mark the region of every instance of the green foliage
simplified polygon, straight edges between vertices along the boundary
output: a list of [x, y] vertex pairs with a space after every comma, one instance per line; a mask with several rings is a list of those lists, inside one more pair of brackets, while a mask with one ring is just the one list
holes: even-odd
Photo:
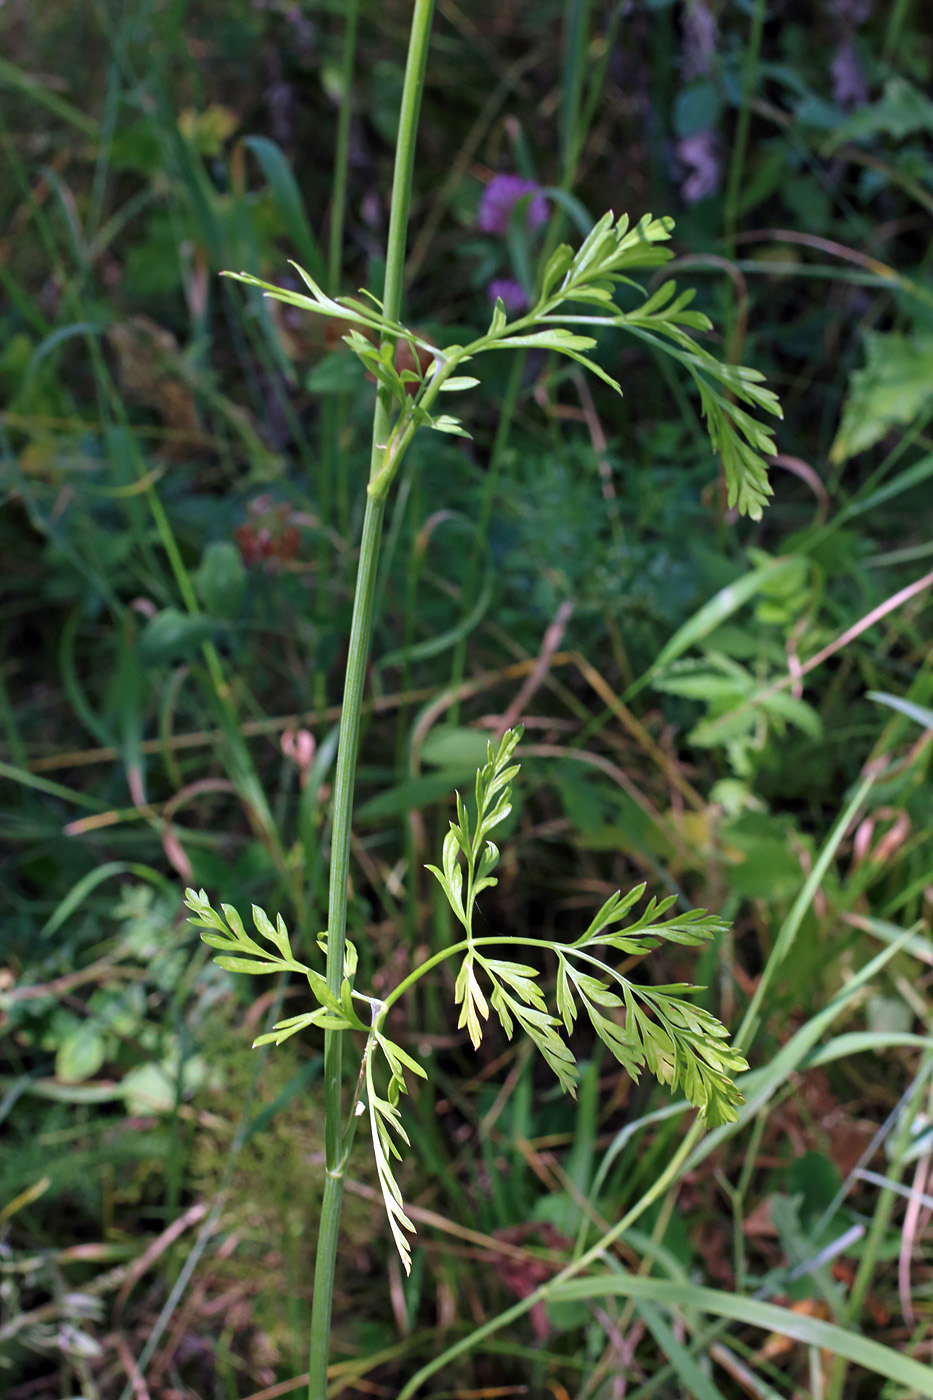
[[[551, 102], [528, 103], [522, 71], [502, 68], [510, 119], [494, 116], [489, 46], [448, 31], [434, 52], [414, 189], [405, 314], [427, 367], [403, 370], [374, 346], [384, 330], [353, 322], [359, 358], [292, 312], [214, 281], [219, 267], [244, 267], [273, 282], [289, 253], [329, 292], [382, 279], [374, 238], [402, 82], [397, 25], [366, 22], [355, 79], [339, 77], [345, 2], [317, 3], [310, 59], [293, 7], [236, 1], [199, 7], [20, 7], [0, 69], [6, 111], [0, 449], [5, 484], [1, 829], [12, 854], [3, 891], [3, 1201], [51, 1177], [50, 1189], [4, 1220], [3, 1385], [24, 1358], [4, 1329], [38, 1306], [60, 1312], [27, 1329], [55, 1389], [92, 1394], [117, 1374], [90, 1241], [122, 1260], [143, 1252], [178, 1204], [221, 1189], [254, 1073], [276, 1086], [325, 1026], [351, 1025], [342, 998], [313, 993], [306, 1013], [288, 1002], [256, 1041], [293, 1039], [270, 1062], [243, 1060], [214, 1017], [242, 1014], [229, 976], [191, 948], [168, 882], [216, 888], [238, 909], [280, 901], [297, 949], [309, 950], [325, 899], [334, 733], [368, 460], [363, 438], [374, 375], [394, 404], [399, 433], [422, 426], [383, 556], [374, 693], [380, 719], [368, 727], [356, 809], [369, 865], [350, 902], [365, 981], [446, 935], [447, 895], [432, 908], [402, 840], [403, 814], [417, 806], [431, 838], [433, 803], [473, 775], [476, 716], [499, 706], [482, 688], [504, 665], [535, 654], [558, 607], [575, 607], [565, 638], [664, 749], [665, 774], [635, 738], [625, 751], [572, 662], [556, 667], [533, 703], [546, 742], [569, 752], [533, 770], [534, 806], [551, 828], [489, 907], [537, 933], [575, 891], [657, 869], [736, 921], [736, 945], [707, 950], [699, 982], [754, 975], [865, 758], [884, 772], [831, 869], [764, 1006], [755, 1068], [768, 1072], [771, 1036], [831, 1001], [875, 943], [927, 914], [932, 812], [924, 729], [931, 717], [926, 594], [866, 631], [792, 690], [771, 687], [928, 568], [928, 408], [929, 39], [918, 6], [875, 6], [866, 23], [792, 6], [754, 52], [748, 6], [718, 7], [708, 71], [687, 79], [687, 10], [643, 6], [640, 54], [660, 81], [635, 86], [605, 141], [600, 68], [624, 8], [563, 7], [594, 22], [574, 36], [580, 83], [561, 72], [555, 5], [508, 6], [501, 33], [560, 99], [558, 144]], [[666, 268], [633, 264], [602, 298], [563, 302], [555, 326], [499, 309], [494, 349], [529, 351], [521, 376], [506, 355], [460, 361], [425, 405], [446, 343], [485, 337], [487, 283], [512, 272], [537, 312], [535, 252], [562, 237], [575, 249], [619, 194], [677, 212], [677, 232], [639, 251], [693, 255], [698, 295], [671, 322], [727, 359], [757, 365], [786, 401], [776, 508], [763, 532], [724, 530], [700, 424], [661, 319], [678, 294], [641, 322]], [[236, 1255], [211, 1263], [206, 1298], [225, 1269], [243, 1303], [193, 1317], [206, 1344], [241, 1306], [261, 1348], [300, 1329], [305, 1255], [278, 1264], [278, 1228], [303, 1250], [320, 1204], [323, 1096], [311, 1089], [246, 1144], [265, 1164], [230, 1179]], [[508, 1096], [491, 1085], [479, 1111], [500, 1103], [493, 1131], [452, 1134], [418, 1103], [402, 1115], [416, 1152], [380, 1117], [407, 1159], [400, 1188], [445, 1200], [484, 1230], [541, 1216], [551, 1207], [509, 1140], [585, 1131], [565, 1095], [532, 1096], [528, 1074]], [[544, 970], [594, 978], [566, 986], [585, 1043], [630, 1021], [621, 985], [569, 950], [474, 943], [458, 960], [480, 1034], [491, 1012], [548, 1044], [575, 1047]], [[500, 242], [476, 231], [477, 175], [512, 165], [540, 181], [560, 230], [525, 238], [527, 200]], [[412, 713], [397, 695], [454, 690], [470, 675], [458, 722], [470, 739], [444, 772], [411, 776]], [[856, 1115], [864, 1084], [883, 1112], [924, 1047], [905, 1038], [893, 1070], [871, 1041], [864, 1059], [819, 1071]], [[364, 1368], [380, 1327], [390, 1387], [409, 1365], [375, 1267], [341, 1340]], [[638, 1129], [614, 1175], [587, 1195], [611, 1219], [676, 1142], [669, 1124]], [[731, 1181], [796, 1194], [779, 1164], [795, 1094], [764, 1132], [757, 1166], [742, 1138], [715, 1159]], [[337, 201], [328, 155], [338, 110], [355, 125], [343, 264], [332, 276], [317, 242]], [[704, 366], [714, 404], [700, 402], [752, 504], [757, 485], [740, 452], [761, 454], [729, 409], [768, 419]], [[925, 1025], [922, 981], [905, 951], [862, 1009], [872, 1027]], [[573, 1355], [593, 1370], [605, 1339], [590, 1319], [565, 1351], [496, 1365], [537, 1392]], [[655, 1390], [696, 1388], [682, 1356], [655, 1331], [633, 1360]], [[896, 1231], [872, 1231], [859, 1272], [881, 1304], [896, 1300]], [[244, 1377], [223, 1372], [230, 1331], [212, 1361], [170, 1364], [197, 1394], [238, 1393]], [[219, 912], [219, 957], [286, 964], [282, 949], [252, 925], [247, 948]], [[132, 1348], [166, 1346], [177, 1310], [161, 1336], [140, 1289], [119, 1320]], [[106, 328], [143, 314], [164, 334], [125, 364]], [[748, 539], [766, 543], [775, 571], [809, 569], [808, 586], [765, 595]], [[628, 321], [651, 353], [625, 358], [575, 313]], [[278, 748], [280, 726], [299, 714], [317, 748], [307, 770]], [[458, 512], [460, 534], [439, 565], [426, 541], [439, 505]], [[434, 990], [420, 1003], [425, 1043], [449, 1035], [456, 1016]], [[687, 146], [707, 140], [711, 193], [691, 201]], [[426, 1317], [421, 1256], [403, 1296], [414, 1339]], [[693, 1242], [732, 1226], [709, 1201], [689, 1221]], [[371, 1207], [348, 1193], [353, 1243], [372, 1246]], [[372, 1043], [373, 1099], [390, 1104], [391, 1063]], [[432, 1254], [440, 1292], [461, 1297], [454, 1255]], [[624, 768], [630, 791], [575, 758], [574, 747]], [[354, 995], [352, 1042], [368, 1040], [375, 1004]], [[686, 775], [699, 801], [671, 808], [669, 776]], [[723, 327], [722, 350], [679, 316], [686, 311]], [[767, 1278], [793, 1293], [775, 1255], [801, 1232], [782, 1230]], [[816, 1114], [795, 1135], [831, 1155]], [[459, 424], [440, 411], [482, 379]], [[461, 1357], [447, 1388], [486, 1383]], [[194, 1236], [179, 1237], [165, 1272], [173, 1282]], [[851, 1373], [830, 1383], [839, 1398], [872, 1385]], [[787, 1383], [806, 1390], [805, 1363], [788, 1353]], [[587, 951], [610, 969], [626, 953], [597, 944]], [[596, 367], [591, 411], [576, 356]], [[677, 1261], [701, 1273], [708, 1263], [686, 1243]], [[860, 1215], [889, 1199], [861, 1184]], [[702, 1203], [706, 1172], [691, 1168], [691, 1197]], [[282, 1341], [283, 1374], [305, 1369]], [[256, 54], [287, 55], [272, 78]], [[736, 202], [722, 200], [733, 151]], [[424, 1157], [417, 1114], [437, 1139]], [[929, 952], [923, 922], [909, 947]]]
[[[414, 1226], [406, 1215], [400, 1188], [396, 1180], [392, 1160], [401, 1161], [401, 1151], [394, 1139], [393, 1134], [410, 1147], [410, 1142], [398, 1110], [399, 1094], [408, 1091], [404, 1073], [406, 1068], [419, 1077], [427, 1079], [426, 1071], [405, 1051], [376, 1030], [374, 1025], [367, 1047], [364, 1062], [366, 1104], [368, 1108], [374, 1156], [379, 1183], [392, 1236], [407, 1275], [411, 1273], [411, 1251], [405, 1231], [414, 1232]], [[389, 1068], [388, 1086], [383, 1096], [376, 1088], [374, 1069], [375, 1053], [378, 1049]], [[354, 1111], [363, 1111], [364, 1105], [361, 1100]]]
[[[664, 942], [697, 947], [726, 930], [725, 922], [699, 909], [666, 917], [676, 898], [652, 899], [639, 917], [619, 928], [646, 890], [644, 884], [607, 900], [581, 936], [570, 946], [527, 937], [473, 938], [473, 917], [478, 896], [495, 885], [499, 850], [489, 834], [507, 818], [512, 808], [512, 784], [521, 767], [511, 761], [523, 733], [521, 727], [506, 731], [497, 747], [488, 742], [486, 762], [475, 772], [475, 821], [458, 793], [456, 815], [443, 844], [442, 868], [429, 865], [467, 935], [465, 954], [455, 982], [454, 999], [474, 1047], [479, 1047], [491, 1007], [510, 1040], [517, 1023], [535, 1045], [565, 1091], [576, 1095], [577, 1062], [561, 1031], [572, 1033], [580, 1004], [602, 1042], [635, 1080], [645, 1066], [662, 1083], [682, 1090], [712, 1128], [735, 1120], [742, 1098], [732, 1078], [749, 1067], [742, 1054], [725, 1044], [728, 1032], [714, 1016], [683, 998], [700, 989], [683, 984], [649, 987], [635, 984], [615, 970], [596, 949], [640, 956]], [[279, 914], [275, 923], [255, 904], [252, 913], [257, 933], [277, 950], [274, 957], [245, 933], [238, 911], [225, 903], [217, 915], [205, 893], [188, 889], [185, 901], [204, 942], [221, 953], [215, 960], [226, 971], [250, 974], [297, 971], [304, 973], [318, 1007], [282, 1021], [253, 1044], [279, 1043], [307, 1028], [367, 1031], [361, 1075], [366, 1097], [355, 1100], [344, 1143], [350, 1148], [356, 1116], [368, 1109], [376, 1168], [391, 1231], [407, 1274], [412, 1266], [406, 1231], [412, 1230], [392, 1164], [403, 1156], [398, 1141], [411, 1146], [398, 1109], [399, 1095], [407, 1091], [405, 1070], [427, 1079], [426, 1071], [406, 1050], [386, 1037], [381, 1027], [394, 995], [381, 1001], [353, 989], [358, 957], [351, 942], [339, 998], [330, 991], [323, 976], [292, 958], [286, 926]], [[551, 1013], [532, 966], [491, 956], [480, 950], [492, 942], [547, 951], [557, 957], [556, 1015]], [[378, 1055], [388, 1068], [388, 1089], [380, 1093], [374, 1075]], [[370, 1006], [371, 1023], [368, 1027], [356, 1013], [353, 998]], [[609, 1013], [621, 1010], [626, 1014], [621, 1025]], [[490, 984], [488, 1002], [477, 974]], [[420, 977], [418, 970], [406, 979], [404, 990]]]
[[928, 418], [933, 402], [933, 334], [919, 330], [910, 335], [865, 331], [866, 364], [852, 374], [838, 432], [831, 449], [832, 460], [840, 464], [875, 445], [895, 426], [911, 424], [922, 413]]
[[838, 126], [828, 144], [831, 150], [849, 140], [861, 141], [883, 134], [900, 141], [915, 133], [933, 134], [933, 102], [914, 84], [899, 76], [892, 76], [885, 83], [882, 97], [873, 103], [866, 104]]
[[791, 726], [816, 742], [823, 732], [820, 716], [809, 703], [780, 689], [786, 672], [781, 671], [769, 676], [761, 665], [753, 672], [749, 666], [722, 652], [708, 650], [701, 661], [679, 661], [655, 680], [655, 687], [663, 693], [705, 702], [708, 715], [694, 726], [687, 735], [688, 742], [700, 748], [722, 746], [736, 775], [745, 779], [753, 776], [756, 762], [767, 746], [783, 738]]
[[[247, 273], [229, 274], [280, 302], [352, 324], [344, 339], [397, 407], [397, 417], [385, 447], [382, 468], [370, 485], [370, 493], [385, 492], [415, 431], [422, 427], [469, 437], [459, 420], [448, 414], [433, 416], [429, 410], [439, 391], [474, 387], [479, 380], [453, 374], [456, 368], [488, 350], [537, 349], [556, 352], [576, 362], [621, 394], [622, 386], [585, 352], [596, 348], [596, 338], [568, 331], [567, 326], [614, 327], [626, 330], [685, 367], [696, 385], [712, 448], [722, 455], [730, 505], [737, 505], [740, 512], [758, 520], [770, 493], [765, 457], [775, 451], [773, 436], [741, 403], [779, 418], [782, 412], [775, 394], [762, 386], [763, 375], [753, 369], [722, 364], [694, 340], [689, 331], [708, 331], [712, 324], [704, 313], [690, 309], [695, 294], [690, 290], [677, 294], [673, 283], [664, 283], [634, 311], [619, 312], [613, 299], [618, 286], [642, 289], [628, 275], [631, 271], [661, 266], [673, 256], [662, 244], [670, 239], [673, 220], [645, 215], [634, 228], [625, 214], [617, 220], [609, 211], [593, 227], [576, 252], [564, 243], [553, 251], [544, 269], [537, 303], [529, 314], [509, 323], [504, 303], [498, 299], [486, 335], [464, 346], [450, 344], [442, 350], [382, 314], [383, 304], [369, 294], [372, 305], [350, 296], [329, 297], [309, 273], [294, 263], [311, 296], [280, 288]], [[432, 359], [429, 371], [395, 369], [395, 343], [406, 344], [416, 365], [420, 349]], [[379, 341], [378, 349], [357, 326]], [[580, 305], [595, 309], [581, 315]]]
[[[473, 913], [478, 894], [497, 883], [491, 874], [500, 859], [497, 846], [486, 836], [511, 810], [511, 785], [520, 768], [510, 762], [523, 730], [507, 730], [496, 751], [489, 743], [487, 762], [477, 773], [475, 793], [477, 818], [472, 832], [466, 808], [457, 794], [457, 818], [444, 841], [443, 868], [428, 866], [444, 890], [455, 914], [467, 933], [467, 950], [456, 981], [455, 1000], [461, 1008], [459, 1026], [465, 1026], [475, 1047], [479, 1046], [491, 1005], [510, 1039], [517, 1020], [566, 1090], [575, 1093], [576, 1061], [560, 1032], [561, 1023], [569, 1036], [578, 1014], [577, 998], [600, 1039], [635, 1080], [645, 1066], [663, 1083], [682, 1090], [711, 1126], [737, 1120], [736, 1106], [743, 1101], [731, 1078], [749, 1067], [742, 1054], [722, 1043], [729, 1033], [712, 1015], [682, 999], [684, 993], [700, 990], [681, 984], [649, 988], [630, 982], [593, 950], [602, 947], [640, 956], [665, 941], [697, 947], [726, 929], [723, 921], [698, 909], [664, 920], [676, 898], [652, 899], [640, 917], [622, 929], [616, 928], [646, 891], [644, 884], [609, 898], [583, 935], [569, 947], [539, 939], [503, 937], [501, 941], [548, 950], [557, 957], [556, 1015], [549, 1012], [534, 967], [485, 956], [473, 937]], [[476, 972], [484, 973], [492, 987], [488, 1003]], [[622, 1026], [603, 1012], [624, 1009]]]
[[[250, 1054], [237, 1024], [215, 1010], [210, 1019], [212, 1059], [224, 1066], [210, 1097], [210, 1110], [192, 1127], [187, 1182], [200, 1199], [213, 1200], [225, 1192], [224, 1224], [239, 1237], [236, 1251], [225, 1251], [211, 1263], [220, 1289], [249, 1292], [249, 1327], [256, 1330], [265, 1359], [286, 1367], [295, 1351], [293, 1308], [283, 1307], [283, 1300], [297, 1293], [301, 1278], [312, 1276], [315, 1238], [307, 1223], [320, 1215], [324, 1174], [307, 1169], [324, 1149], [324, 1098], [321, 1057], [294, 1042], [262, 1061]], [[381, 1225], [379, 1206], [350, 1193], [345, 1203], [345, 1229], [359, 1247], [372, 1247], [380, 1239]], [[339, 1261], [338, 1287], [357, 1287], [356, 1262], [349, 1250]], [[354, 1163], [354, 1178], [372, 1190], [378, 1184], [372, 1165], [362, 1153]], [[250, 1104], [246, 1131], [240, 1122], [244, 1103]], [[237, 1353], [247, 1355], [248, 1340], [245, 1336]]]
[[[280, 914], [274, 925], [263, 910], [253, 905], [253, 919], [258, 934], [276, 947], [279, 956], [270, 960], [264, 948], [246, 935], [239, 913], [229, 905], [221, 905], [222, 917], [214, 911], [204, 891], [187, 890], [185, 903], [194, 912], [189, 921], [199, 927], [204, 943], [223, 952], [215, 961], [227, 971], [249, 974], [296, 971], [304, 973], [317, 1004], [315, 1010], [284, 1019], [254, 1041], [254, 1047], [269, 1044], [280, 1045], [296, 1033], [314, 1026], [324, 1030], [368, 1030], [360, 1081], [365, 1084], [365, 1099], [356, 1099], [346, 1135], [347, 1149], [352, 1140], [356, 1116], [368, 1108], [375, 1164], [389, 1225], [407, 1273], [411, 1268], [410, 1250], [404, 1231], [414, 1229], [405, 1213], [400, 1190], [394, 1175], [392, 1159], [402, 1159], [393, 1135], [410, 1145], [397, 1108], [400, 1092], [406, 1092], [405, 1068], [425, 1079], [425, 1071], [402, 1047], [389, 1040], [379, 1028], [379, 1016], [384, 1004], [353, 991], [352, 980], [358, 967], [355, 946], [348, 940], [344, 976], [339, 997], [332, 994], [323, 975], [292, 959], [286, 928]], [[390, 1072], [384, 1095], [377, 1090], [374, 1069], [377, 1051]], [[355, 1011], [353, 996], [370, 1005], [373, 1023], [368, 1028]], [[326, 952], [326, 935], [321, 935], [320, 946]]]
[[200, 937], [210, 947], [221, 950], [223, 955], [214, 959], [226, 971], [251, 974], [260, 974], [293, 970], [307, 973], [311, 970], [292, 957], [288, 933], [281, 915], [277, 916], [275, 926], [262, 909], [255, 905], [251, 908], [256, 932], [276, 950], [274, 955], [246, 934], [241, 917], [232, 905], [221, 904], [222, 915], [217, 914], [212, 908], [205, 892], [188, 889], [185, 893], [185, 905], [194, 912], [188, 920], [202, 931]]
[[[274, 972], [300, 972], [305, 974], [312, 992], [319, 1005], [313, 1012], [286, 1019], [276, 1024], [271, 1032], [256, 1039], [254, 1046], [270, 1043], [280, 1044], [298, 1031], [310, 1026], [339, 1030], [365, 1028], [352, 1006], [352, 978], [356, 969], [357, 954], [352, 941], [347, 943], [343, 982], [338, 997], [331, 992], [324, 977], [317, 971], [294, 959], [291, 953], [288, 932], [280, 913], [274, 925], [266, 913], [256, 905], [252, 906], [253, 921], [258, 934], [276, 949], [276, 955], [270, 956], [268, 951], [246, 934], [241, 917], [232, 905], [221, 904], [222, 916], [213, 909], [205, 892], [187, 889], [184, 902], [194, 913], [188, 920], [201, 930], [201, 939], [211, 947], [222, 951], [214, 961], [226, 971], [250, 975], [262, 975]], [[319, 944], [326, 952], [326, 934], [321, 934]]]

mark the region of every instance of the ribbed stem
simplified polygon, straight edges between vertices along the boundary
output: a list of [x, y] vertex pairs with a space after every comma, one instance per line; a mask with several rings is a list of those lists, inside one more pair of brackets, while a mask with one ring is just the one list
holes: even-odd
[[[338, 995], [342, 981], [346, 938], [347, 897], [353, 792], [358, 749], [361, 704], [368, 654], [384, 503], [368, 497], [363, 529], [347, 665], [335, 781], [330, 870], [327, 967], [328, 986]], [[325, 1127], [326, 1166], [329, 1173], [340, 1168], [342, 1131], [340, 1093], [342, 1032], [326, 1032], [324, 1080], [327, 1108]]]
[[[369, 648], [384, 508], [389, 479], [384, 488], [367, 494], [347, 664], [335, 780], [331, 849], [327, 951], [327, 985], [339, 995], [345, 956], [350, 839], [361, 708]], [[342, 1031], [325, 1032], [325, 1149], [326, 1175], [316, 1258], [310, 1337], [308, 1400], [326, 1400], [327, 1370], [335, 1266], [347, 1152], [342, 1137]], [[434, 0], [416, 0], [401, 107], [386, 261], [384, 308], [387, 319], [399, 320], [416, 133], [423, 86]], [[374, 412], [370, 481], [377, 477], [383, 465], [392, 412], [391, 395], [380, 389]]]
[[[401, 305], [414, 154], [434, 0], [416, 0], [400, 114], [386, 259], [383, 307], [385, 318], [398, 322]], [[391, 389], [379, 387], [375, 414], [370, 477], [374, 478], [382, 465], [391, 416], [392, 404]]]
[[309, 1349], [309, 1400], [326, 1400], [327, 1384], [327, 1366], [331, 1323], [334, 1275], [341, 1215], [344, 1181], [343, 1173], [336, 1175], [328, 1170], [325, 1180], [316, 1253]]
[[[364, 521], [349, 648], [335, 780], [330, 873], [327, 963], [327, 984], [338, 994], [342, 980], [346, 938], [347, 895], [353, 790], [358, 749], [361, 704], [369, 646], [384, 501], [368, 497]], [[345, 1166], [342, 1138], [342, 1031], [325, 1032], [324, 1090], [325, 1094], [325, 1184], [317, 1248], [310, 1335], [308, 1400], [325, 1400], [330, 1319]]]

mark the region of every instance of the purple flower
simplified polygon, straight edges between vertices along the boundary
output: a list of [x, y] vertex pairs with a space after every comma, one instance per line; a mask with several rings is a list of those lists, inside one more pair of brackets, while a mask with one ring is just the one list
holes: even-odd
[[507, 232], [511, 215], [517, 201], [527, 195], [534, 195], [527, 206], [527, 223], [529, 228], [538, 228], [548, 220], [547, 200], [536, 181], [513, 175], [496, 175], [482, 193], [477, 219], [478, 228], [484, 232], [501, 234]]
[[529, 300], [525, 290], [521, 283], [513, 279], [495, 279], [488, 286], [488, 294], [491, 301], [501, 300], [507, 312], [512, 313], [520, 312], [528, 308]]
[[716, 133], [711, 128], [683, 138], [677, 143], [677, 154], [684, 168], [684, 177], [681, 188], [681, 194], [686, 203], [693, 203], [708, 197], [718, 189], [721, 176], [721, 164]]
[[860, 65], [855, 46], [850, 35], [840, 40], [831, 64], [832, 90], [834, 99], [841, 107], [848, 109], [859, 106], [868, 101], [868, 86]]

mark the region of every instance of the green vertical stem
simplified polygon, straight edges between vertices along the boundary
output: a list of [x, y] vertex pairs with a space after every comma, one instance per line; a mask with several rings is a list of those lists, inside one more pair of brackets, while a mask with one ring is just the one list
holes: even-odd
[[[369, 498], [364, 520], [346, 674], [336, 770], [331, 848], [327, 953], [327, 981], [332, 990], [339, 994], [344, 964], [352, 804], [359, 739], [360, 713], [369, 647], [384, 504], [384, 499]], [[325, 1400], [333, 1288], [346, 1162], [342, 1130], [342, 1031], [325, 1032], [324, 1090], [325, 1094], [325, 1183], [316, 1256], [309, 1349], [309, 1400]]]
[[[391, 393], [379, 389], [374, 410], [370, 485], [363, 528], [346, 673], [335, 780], [332, 830], [327, 951], [327, 983], [336, 995], [342, 983], [346, 942], [347, 892], [353, 795], [359, 736], [361, 705], [368, 657], [383, 515], [388, 484], [373, 486], [384, 460], [392, 413]], [[342, 1031], [326, 1031], [325, 1036], [325, 1152], [326, 1174], [316, 1259], [309, 1350], [309, 1400], [326, 1400], [328, 1351], [335, 1266], [347, 1153], [342, 1130]], [[399, 320], [416, 133], [422, 95], [434, 0], [416, 0], [402, 97], [386, 261], [384, 308], [387, 319]]]
[[[400, 114], [387, 249], [383, 305], [384, 315], [389, 321], [398, 321], [400, 312], [404, 272], [406, 235], [410, 208], [415, 142], [422, 94], [434, 0], [416, 0]], [[392, 403], [391, 389], [380, 387], [374, 416], [371, 479], [377, 474], [383, 459], [383, 447], [388, 435]]]
[[328, 248], [328, 288], [332, 295], [338, 292], [342, 263], [344, 230], [348, 179], [350, 122], [352, 114], [352, 81], [355, 56], [359, 0], [345, 0], [345, 23], [340, 75], [340, 104], [335, 145], [333, 192]]
[[564, 34], [563, 97], [560, 132], [562, 181], [563, 189], [572, 188], [577, 164], [586, 134], [580, 120], [583, 101], [584, 77], [587, 66], [591, 0], [567, 0], [564, 18]]
[[328, 1169], [325, 1179], [321, 1210], [321, 1219], [316, 1252], [310, 1333], [309, 1379], [308, 1392], [309, 1400], [326, 1400], [327, 1388], [327, 1364], [332, 1310], [333, 1286], [341, 1213], [344, 1183], [344, 1173], [337, 1174]]
[[749, 135], [751, 100], [759, 63], [766, 7], [765, 0], [756, 0], [751, 29], [743, 67], [741, 104], [739, 110], [729, 170], [725, 203], [724, 223], [725, 227], [725, 255], [729, 258], [734, 258], [738, 199]]
[[912, 0], [894, 0], [889, 11], [882, 53], [882, 63], [889, 63], [893, 61], [903, 25], [912, 7]]

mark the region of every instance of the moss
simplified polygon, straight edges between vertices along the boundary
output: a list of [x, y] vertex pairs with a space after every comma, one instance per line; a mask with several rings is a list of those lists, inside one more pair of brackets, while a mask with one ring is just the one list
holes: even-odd
[[[292, 1354], [303, 1310], [309, 1308], [318, 1222], [323, 1190], [324, 1122], [323, 1090], [319, 1074], [308, 1076], [308, 1055], [296, 1041], [273, 1049], [259, 1062], [260, 1051], [247, 1051], [248, 1039], [240, 1026], [212, 1038], [212, 1063], [224, 1066], [224, 1083], [199, 1116], [191, 1153], [191, 1179], [199, 1195], [210, 1200], [223, 1188], [229, 1168], [231, 1175], [220, 1228], [226, 1239], [215, 1252], [211, 1291], [239, 1287], [250, 1292], [253, 1323], [263, 1336], [263, 1349], [282, 1360]], [[346, 1244], [338, 1255], [337, 1299], [344, 1291], [341, 1273], [354, 1280], [375, 1266], [369, 1247], [375, 1243], [381, 1257], [383, 1228], [381, 1203], [363, 1198], [351, 1190], [346, 1192], [341, 1231]], [[359, 1141], [350, 1172], [355, 1181], [377, 1188], [375, 1169], [366, 1141]], [[256, 1126], [229, 1165], [243, 1109], [249, 1102], [249, 1121]]]

